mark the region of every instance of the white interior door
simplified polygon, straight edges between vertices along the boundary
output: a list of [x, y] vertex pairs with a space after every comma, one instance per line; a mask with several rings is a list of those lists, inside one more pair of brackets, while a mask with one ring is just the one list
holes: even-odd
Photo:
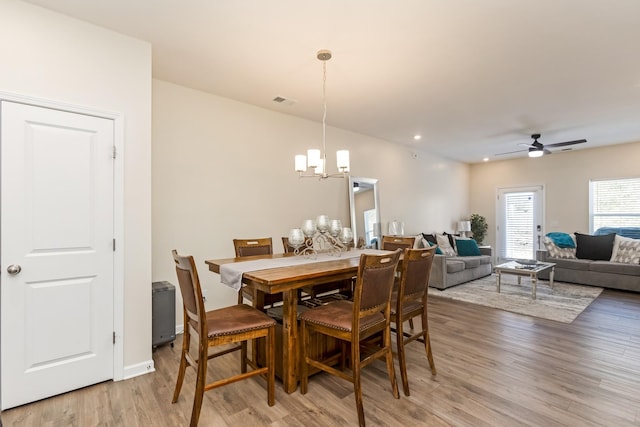
[[537, 186], [520, 188], [498, 189], [497, 248], [499, 262], [516, 259], [536, 259], [536, 252], [540, 247], [544, 229], [543, 218], [543, 186]]
[[112, 120], [12, 102], [1, 101], [1, 261], [0, 272], [1, 304], [1, 407], [5, 409], [113, 378], [114, 202], [113, 160], [114, 124]]

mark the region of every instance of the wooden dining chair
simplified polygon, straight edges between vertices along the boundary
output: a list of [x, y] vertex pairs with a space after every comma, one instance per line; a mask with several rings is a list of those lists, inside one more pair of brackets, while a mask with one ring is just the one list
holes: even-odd
[[245, 239], [233, 239], [234, 248], [236, 257], [243, 257], [259, 255], [267, 255], [273, 253], [273, 249], [272, 238]]
[[[391, 322], [394, 323], [396, 335], [397, 352], [404, 392], [406, 396], [410, 395], [407, 375], [405, 345], [416, 340], [424, 343], [427, 357], [432, 375], [436, 375], [436, 371], [430, 341], [428, 323], [428, 285], [436, 247], [421, 249], [405, 249], [400, 269], [402, 273], [398, 289], [393, 292], [391, 302]], [[411, 323], [409, 332], [404, 330], [404, 322], [408, 321], [420, 315], [420, 329], [416, 330]]]
[[[176, 267], [177, 276], [183, 300], [184, 318], [184, 333], [178, 375], [172, 401], [173, 404], [178, 400], [184, 379], [187, 366], [196, 368], [196, 384], [190, 427], [197, 426], [202, 404], [204, 391], [206, 391], [258, 375], [264, 376], [267, 381], [267, 400], [269, 406], [273, 406], [275, 402], [275, 321], [262, 312], [248, 305], [240, 304], [210, 311], [205, 311], [201, 287], [193, 256], [180, 256], [175, 249], [172, 252]], [[206, 384], [208, 361], [239, 350], [241, 351], [240, 363], [241, 373]], [[258, 367], [255, 361], [247, 358], [247, 341], [266, 337], [266, 366]], [[191, 354], [190, 349], [192, 337], [197, 340], [197, 354]], [[215, 347], [223, 345], [223, 349], [215, 351]], [[247, 364], [251, 367], [251, 371], [247, 372]]]
[[289, 244], [289, 240], [288, 237], [282, 237], [282, 240], [284, 253], [292, 253], [294, 252], [296, 248], [293, 246]]
[[382, 237], [381, 249], [384, 250], [394, 251], [397, 249], [413, 248], [415, 243], [416, 237], [414, 236], [393, 236], [386, 235]]
[[[360, 370], [378, 358], [385, 358], [393, 396], [399, 398], [398, 390], [393, 363], [393, 359], [390, 328], [390, 302], [395, 273], [401, 253], [399, 249], [392, 254], [376, 255], [361, 254], [353, 301], [341, 300], [311, 309], [300, 314], [302, 347], [301, 368], [301, 393], [306, 395], [308, 388], [309, 367], [313, 367], [337, 376], [353, 383], [354, 388], [359, 425], [365, 426]], [[317, 360], [310, 357], [311, 337], [313, 333], [334, 337], [342, 341], [342, 353], [325, 360]], [[345, 370], [346, 343], [350, 343], [350, 372]], [[340, 370], [332, 367], [340, 356]], [[382, 334], [382, 339], [367, 340], [377, 334]]]
[[[415, 243], [416, 237], [414, 236], [396, 236], [386, 235], [382, 237], [381, 248], [383, 250], [388, 250], [393, 251], [397, 249], [403, 250], [407, 248], [413, 248]], [[397, 272], [396, 277], [396, 281], [393, 289], [397, 289], [400, 279], [400, 272]], [[410, 327], [413, 328], [413, 318], [409, 321], [410, 323]]]
[[[259, 255], [268, 255], [273, 254], [273, 249], [272, 238], [245, 239], [233, 239], [236, 258], [240, 258]], [[282, 293], [272, 294], [268, 294], [252, 289], [243, 286], [238, 293], [238, 304], [243, 303], [245, 299], [252, 302], [253, 306], [264, 311], [266, 307], [271, 307], [276, 303], [282, 302], [283, 298]]]

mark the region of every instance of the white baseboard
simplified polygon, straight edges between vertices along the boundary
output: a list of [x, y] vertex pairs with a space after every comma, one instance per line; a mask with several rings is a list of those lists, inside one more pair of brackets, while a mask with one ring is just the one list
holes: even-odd
[[152, 358], [151, 360], [133, 365], [125, 366], [124, 369], [124, 380], [128, 379], [145, 374], [155, 372], [154, 362]]
[[[152, 358], [151, 360], [133, 365], [125, 366], [124, 371], [123, 380], [129, 379], [138, 376], [150, 373], [155, 372], [154, 362]], [[180, 325], [176, 325], [176, 335], [183, 333], [184, 328], [182, 324]]]

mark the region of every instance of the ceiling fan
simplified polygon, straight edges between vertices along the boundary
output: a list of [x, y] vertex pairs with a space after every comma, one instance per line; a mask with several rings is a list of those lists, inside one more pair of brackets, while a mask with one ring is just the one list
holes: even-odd
[[543, 145], [542, 143], [538, 142], [538, 140], [542, 135], [538, 133], [536, 134], [532, 134], [531, 137], [534, 141], [530, 144], [520, 143], [517, 145], [528, 147], [527, 150], [519, 150], [510, 152], [500, 153], [496, 154], [496, 156], [516, 153], [526, 151], [528, 151], [528, 157], [539, 157], [545, 154], [551, 154], [550, 148], [555, 148], [568, 146], [587, 142], [587, 140], [585, 139], [576, 140]]

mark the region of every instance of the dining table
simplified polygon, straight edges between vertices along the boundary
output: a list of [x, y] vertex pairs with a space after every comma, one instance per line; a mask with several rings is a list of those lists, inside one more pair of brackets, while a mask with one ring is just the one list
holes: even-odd
[[[239, 290], [243, 284], [268, 294], [283, 293], [282, 320], [283, 331], [282, 350], [283, 359], [282, 382], [285, 393], [292, 393], [296, 390], [299, 376], [300, 356], [297, 314], [299, 288], [350, 279], [356, 276], [361, 254], [384, 254], [390, 252], [373, 249], [362, 249], [343, 252], [338, 257], [320, 253], [315, 257], [307, 257], [291, 254], [275, 254], [233, 258], [206, 260], [209, 270], [221, 275], [221, 283]], [[257, 305], [257, 299], [252, 304]]]

